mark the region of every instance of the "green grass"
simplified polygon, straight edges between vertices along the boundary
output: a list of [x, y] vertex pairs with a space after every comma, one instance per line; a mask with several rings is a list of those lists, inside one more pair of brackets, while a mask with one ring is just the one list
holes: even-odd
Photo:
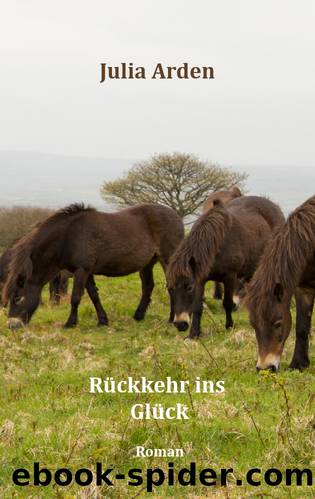
[[[315, 369], [314, 345], [311, 350], [312, 367], [304, 372], [292, 372], [287, 369], [293, 349], [293, 333], [287, 343], [280, 373], [257, 375], [255, 371], [256, 342], [245, 311], [235, 312], [235, 330], [226, 332], [224, 328], [224, 317], [220, 303], [212, 301], [210, 285], [207, 290], [207, 306], [203, 318], [203, 337], [198, 341], [187, 342], [168, 321], [168, 300], [162, 271], [158, 267], [155, 272], [156, 285], [147, 315], [143, 322], [137, 324], [132, 318], [140, 293], [140, 282], [136, 275], [123, 278], [98, 280], [101, 297], [110, 320], [109, 327], [97, 328], [94, 310], [87, 297], [83, 299], [80, 309], [80, 325], [72, 330], [61, 329], [70, 308], [66, 300], [57, 308], [50, 307], [44, 293], [44, 306], [40, 307], [29, 326], [24, 330], [12, 332], [7, 329], [5, 311], [0, 311], [0, 359], [1, 381], [0, 404], [0, 497], [61, 497], [120, 497], [149, 496], [142, 488], [129, 487], [121, 480], [113, 488], [77, 487], [14, 487], [11, 478], [13, 470], [19, 467], [31, 468], [34, 461], [53, 470], [65, 466], [74, 469], [85, 467], [94, 468], [96, 461], [102, 461], [105, 468], [111, 464], [122, 473], [132, 467], [144, 468], [155, 466], [167, 469], [168, 458], [136, 458], [133, 451], [138, 444], [150, 448], [185, 448], [185, 458], [171, 459], [179, 469], [195, 460], [199, 468], [210, 467], [217, 469], [231, 467], [235, 470], [227, 488], [201, 486], [181, 488], [163, 486], [155, 489], [152, 495], [184, 497], [259, 497], [292, 498], [313, 497], [309, 487], [236, 487], [235, 480], [243, 477], [249, 468], [315, 467], [314, 441]], [[128, 376], [162, 380], [168, 376], [193, 382], [197, 375], [206, 380], [225, 380], [225, 392], [221, 394], [181, 394], [121, 395], [89, 394], [89, 376], [111, 376], [118, 381]], [[137, 402], [161, 403], [169, 406], [181, 401], [190, 407], [189, 421], [137, 421], [130, 418], [130, 407]]]

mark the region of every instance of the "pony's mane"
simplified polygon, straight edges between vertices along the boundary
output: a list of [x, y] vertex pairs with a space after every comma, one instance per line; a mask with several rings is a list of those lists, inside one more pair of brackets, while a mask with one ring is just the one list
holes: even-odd
[[288, 295], [292, 295], [295, 289], [299, 283], [302, 273], [315, 252], [315, 196], [313, 196], [292, 212], [285, 223], [277, 227], [273, 233], [268, 243], [253, 277], [247, 287], [244, 303], [250, 310], [254, 312], [257, 318], [263, 319], [271, 308], [274, 297], [274, 291], [277, 284], [280, 284]]
[[82, 212], [91, 211], [97, 211], [92, 207], [88, 205], [86, 206], [82, 203], [73, 203], [59, 210], [55, 213], [39, 224], [37, 228], [42, 230], [49, 225], [53, 223], [61, 221]]
[[227, 233], [232, 223], [232, 216], [219, 202], [215, 204], [214, 208], [202, 215], [198, 219], [194, 224], [189, 234], [181, 243], [171, 258], [167, 272], [168, 283], [170, 287], [174, 286], [179, 277], [194, 277], [198, 279], [206, 278], [210, 271], [213, 263], [217, 254], [220, 250]]
[[17, 241], [12, 247], [12, 254], [8, 272], [8, 276], [3, 289], [2, 298], [4, 303], [7, 303], [14, 293], [18, 279], [20, 276], [28, 278], [32, 275], [32, 267], [31, 254], [34, 247], [46, 230], [56, 223], [58, 223], [82, 212], [91, 211], [95, 211], [95, 209], [82, 203], [75, 203], [59, 210], [42, 222], [37, 224], [32, 230]]

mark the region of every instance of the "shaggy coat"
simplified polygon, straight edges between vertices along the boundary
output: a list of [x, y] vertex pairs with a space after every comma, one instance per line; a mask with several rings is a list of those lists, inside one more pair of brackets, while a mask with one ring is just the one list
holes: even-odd
[[[210, 194], [204, 204], [202, 209], [204, 214], [205, 213], [214, 207], [215, 203], [219, 201], [224, 205], [227, 205], [231, 201], [236, 198], [242, 196], [240, 189], [236, 186], [235, 186], [228, 190], [224, 190], [216, 191]], [[213, 295], [214, 299], [222, 300], [223, 294], [223, 287], [219, 282], [215, 282], [214, 289], [214, 293]], [[239, 282], [238, 284], [238, 288], [242, 288]]]
[[259, 356], [257, 365], [259, 369], [269, 368], [274, 370], [278, 369], [283, 348], [291, 327], [290, 304], [292, 295], [296, 294], [296, 308], [297, 312], [296, 327], [296, 343], [293, 358], [289, 367], [301, 369], [308, 367], [309, 363], [308, 349], [310, 328], [314, 302], [315, 282], [315, 196], [313, 196], [296, 209], [288, 218], [285, 224], [278, 228], [267, 246], [257, 269], [248, 287], [244, 302], [249, 309], [251, 321], [255, 329], [258, 343]]

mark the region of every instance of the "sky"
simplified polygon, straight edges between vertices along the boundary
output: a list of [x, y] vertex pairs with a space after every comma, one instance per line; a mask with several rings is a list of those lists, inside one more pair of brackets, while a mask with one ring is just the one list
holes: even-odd
[[[116, 158], [123, 160], [145, 159], [153, 153], [183, 151], [192, 153], [225, 166], [275, 168], [312, 168], [315, 164], [314, 126], [315, 122], [315, 21], [313, 0], [201, 0], [193, 2], [186, 0], [92, 0], [55, 0], [51, 2], [40, 0], [2, 0], [1, 5], [0, 28], [0, 54], [1, 68], [0, 91], [0, 151], [31, 152], [81, 157]], [[100, 64], [118, 65], [122, 62], [143, 66], [150, 72], [158, 64], [178, 66], [185, 62], [195, 66], [214, 66], [215, 80], [113, 80], [100, 84]], [[27, 173], [21, 162], [20, 173], [27, 180]], [[5, 173], [6, 164], [1, 163], [0, 173]], [[115, 171], [106, 166], [111, 177]]]
[[[40, 0], [3, 0], [1, 8], [0, 52], [1, 62], [1, 149], [34, 151], [74, 155], [132, 158], [144, 157], [155, 152], [185, 150], [216, 161], [225, 163], [313, 165], [315, 153], [314, 128], [315, 98], [315, 57], [314, 2], [310, 0], [237, 0], [200, 0], [196, 2], [184, 0], [133, 0], [94, 0], [90, 2], [79, 0], [56, 0], [52, 2]], [[214, 67], [216, 80], [115, 80], [100, 85], [100, 63], [116, 65], [124, 61], [152, 68], [158, 62], [168, 65], [179, 65], [184, 62]]]

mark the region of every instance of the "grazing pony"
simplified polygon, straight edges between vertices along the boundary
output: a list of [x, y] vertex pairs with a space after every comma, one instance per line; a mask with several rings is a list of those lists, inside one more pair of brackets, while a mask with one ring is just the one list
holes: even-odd
[[[227, 205], [231, 201], [236, 198], [242, 196], [240, 189], [236, 186], [235, 186], [228, 190], [224, 190], [216, 191], [210, 194], [204, 204], [203, 203], [202, 212], [205, 213], [210, 209], [212, 209], [214, 205], [217, 201], [221, 201], [222, 205]], [[223, 290], [222, 285], [218, 282], [214, 282], [214, 288], [213, 299], [221, 300], [223, 296]]]
[[[50, 217], [18, 242], [14, 247], [8, 277], [3, 290], [4, 301], [10, 301], [9, 314], [9, 327], [18, 327], [28, 322], [38, 306], [42, 287], [60, 271], [65, 269], [73, 274], [73, 287], [71, 299], [71, 312], [65, 326], [69, 327], [77, 325], [78, 307], [85, 288], [96, 309], [99, 325], [106, 325], [109, 321], [100, 301], [93, 275], [122, 276], [139, 271], [142, 283], [142, 296], [134, 317], [137, 321], [143, 319], [148, 306], [154, 285], [153, 278], [153, 266], [158, 260], [165, 271], [171, 255], [175, 250], [183, 237], [184, 231], [182, 220], [172, 209], [155, 204], [144, 204], [125, 209], [115, 213], [103, 213], [79, 204], [73, 204], [59, 211]], [[171, 304], [170, 320], [173, 320], [173, 309]]]
[[189, 337], [198, 337], [200, 333], [200, 326], [203, 304], [204, 287], [207, 281], [212, 280], [224, 283], [225, 292], [223, 303], [226, 314], [226, 328], [232, 327], [233, 295], [237, 279], [249, 280], [253, 274], [267, 242], [276, 226], [284, 222], [284, 217], [279, 207], [266, 198], [253, 196], [243, 196], [231, 201], [225, 208], [220, 202], [216, 202], [214, 207], [199, 218], [194, 224], [190, 233], [182, 242], [172, 257], [167, 272], [168, 287], [173, 298], [175, 310], [175, 326], [181, 331], [188, 329], [192, 314], [192, 322]]
[[247, 288], [247, 292], [244, 301], [249, 310], [251, 323], [255, 330], [258, 347], [258, 353], [257, 370], [268, 369], [274, 371], [278, 370], [285, 342], [289, 334], [291, 326], [290, 306], [292, 295], [295, 294], [296, 302], [296, 339], [293, 357], [289, 368], [301, 370], [308, 367], [310, 363], [308, 351], [309, 347], [309, 339], [315, 292], [315, 196], [313, 196], [291, 213], [284, 225], [278, 228], [269, 242], [253, 277]]

